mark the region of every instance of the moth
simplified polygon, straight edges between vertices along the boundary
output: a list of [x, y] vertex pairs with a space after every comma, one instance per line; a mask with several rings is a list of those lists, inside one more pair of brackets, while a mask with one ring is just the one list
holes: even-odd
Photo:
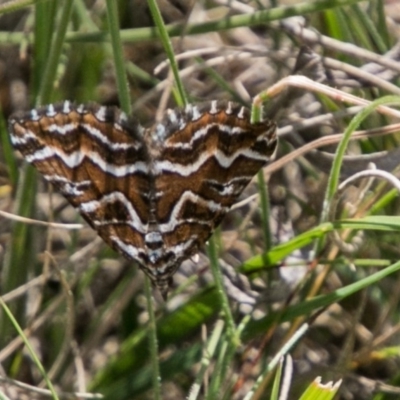
[[107, 244], [128, 259], [135, 260], [166, 299], [174, 274], [184, 260], [196, 253], [209, 238], [253, 176], [273, 157], [277, 144], [275, 123], [268, 119], [258, 123], [251, 123], [249, 110], [232, 102], [213, 101], [197, 105], [188, 105], [182, 109], [168, 110], [161, 121], [146, 129], [131, 116], [126, 115], [115, 107], [107, 107], [94, 104], [78, 105], [66, 101], [61, 104], [43, 106], [24, 113], [16, 113], [9, 118], [9, 130], [13, 147], [51, 183], [58, 189]]

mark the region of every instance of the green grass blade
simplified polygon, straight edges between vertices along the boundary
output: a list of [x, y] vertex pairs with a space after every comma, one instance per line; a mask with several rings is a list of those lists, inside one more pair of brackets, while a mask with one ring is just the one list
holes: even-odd
[[60, 11], [58, 16], [59, 18], [58, 22], [54, 25], [56, 28], [49, 54], [47, 56], [46, 66], [42, 74], [42, 78], [38, 96], [36, 100], [36, 105], [44, 104], [50, 101], [56, 74], [56, 72], [64, 42], [68, 25], [70, 19], [72, 8], [73, 0], [65, 0]]
[[121, 107], [124, 112], [129, 116], [131, 109], [131, 104], [129, 90], [125, 67], [125, 63], [120, 35], [120, 31], [118, 15], [118, 3], [114, 0], [106, 0], [109, 30], [111, 39], [111, 44], [113, 52], [114, 64], [116, 72], [116, 78], [119, 98]]
[[58, 400], [59, 398], [52, 383], [49, 379], [45, 370], [42, 364], [36, 354], [28, 339], [19, 325], [17, 321], [14, 317], [11, 311], [3, 300], [0, 295], [0, 304], [3, 310], [4, 311], [14, 327], [17, 331], [19, 336], [23, 339], [24, 343], [30, 354], [34, 362], [44, 379], [51, 393], [54, 400]]
[[162, 17], [156, 0], [148, 0], [148, 4], [155, 24], [159, 33], [159, 36], [167, 55], [174, 77], [176, 86], [178, 90], [178, 94], [175, 96], [178, 106], [185, 106], [188, 102], [185, 90], [182, 82], [180, 78], [179, 73], [178, 65], [176, 61], [171, 41]]

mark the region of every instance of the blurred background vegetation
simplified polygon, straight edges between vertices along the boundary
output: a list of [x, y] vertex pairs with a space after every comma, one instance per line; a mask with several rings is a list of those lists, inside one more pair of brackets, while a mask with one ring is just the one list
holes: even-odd
[[[217, 291], [206, 250], [196, 259], [186, 261], [174, 277], [174, 287], [166, 303], [154, 292], [153, 303], [155, 315], [150, 321], [142, 271], [104, 245], [86, 224], [80, 230], [50, 229], [0, 217], [0, 293], [20, 325], [57, 392], [71, 398], [87, 398], [132, 399], [253, 399], [278, 398], [272, 388], [276, 371], [270, 361], [289, 340], [293, 365], [286, 398], [295, 399], [320, 375], [323, 382], [343, 380], [336, 399], [395, 399], [400, 397], [399, 274], [399, 202], [397, 190], [381, 179], [350, 182], [341, 193], [336, 213], [326, 216], [332, 198], [326, 195], [335, 174], [342, 180], [368, 168], [371, 162], [383, 171], [397, 173], [399, 134], [382, 135], [396, 120], [373, 111], [356, 129], [367, 131], [367, 136], [350, 142], [338, 166], [332, 161], [338, 141], [359, 109], [303, 90], [290, 90], [273, 102], [268, 112], [278, 123], [280, 141], [277, 159], [287, 156], [283, 165], [271, 164], [247, 187], [240, 200], [249, 200], [229, 214], [215, 234], [209, 252], [223, 274], [224, 294]], [[75, 211], [11, 150], [7, 130], [7, 119], [12, 112], [68, 99], [78, 103], [94, 102], [120, 106], [125, 75], [129, 84], [125, 88], [133, 114], [146, 127], [162, 116], [166, 108], [177, 106], [170, 87], [173, 80], [165, 49], [158, 37], [160, 22], [154, 23], [150, 0], [104, 0], [24, 1], [0, 2], [0, 210], [44, 221], [83, 223]], [[297, 73], [365, 99], [375, 100], [389, 94], [398, 95], [400, 10], [398, 1], [300, 1], [158, 0], [158, 6], [170, 37], [180, 76], [191, 103], [225, 98], [250, 106], [253, 97], [286, 76]], [[45, 386], [38, 366], [8, 315], [0, 312], [0, 390], [2, 399], [49, 398], [38, 390]], [[107, 31], [119, 35], [123, 45], [123, 64], [118, 58]], [[150, 337], [156, 324], [159, 358], [152, 356]], [[293, 151], [311, 143], [320, 144], [292, 157]], [[161, 378], [160, 388], [156, 382], [158, 361]], [[223, 305], [228, 298], [229, 314]], [[117, 19], [111, 11], [117, 5]], [[338, 237], [327, 234], [336, 229]], [[330, 137], [331, 142], [315, 142]]]

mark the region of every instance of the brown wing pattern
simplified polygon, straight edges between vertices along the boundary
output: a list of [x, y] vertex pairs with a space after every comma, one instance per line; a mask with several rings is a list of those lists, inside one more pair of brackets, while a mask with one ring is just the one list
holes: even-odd
[[126, 257], [137, 260], [165, 297], [173, 274], [182, 262], [198, 250], [210, 236], [250, 180], [271, 159], [276, 147], [275, 124], [269, 120], [251, 125], [248, 110], [236, 104], [213, 101], [197, 106], [188, 105], [184, 110], [169, 110], [163, 121], [146, 130], [115, 108], [98, 106], [75, 106], [68, 102], [56, 106], [51, 105], [10, 117], [9, 128], [13, 145], [49, 182], [53, 183], [107, 243]]
[[153, 229], [157, 232], [158, 245], [154, 245], [154, 265], [158, 270], [158, 279], [167, 281], [177, 269], [182, 261], [194, 253], [205, 243], [231, 206], [252, 178], [270, 159], [276, 148], [275, 124], [269, 120], [258, 124], [251, 124], [248, 110], [236, 104], [230, 103], [212, 102], [197, 106], [187, 106], [185, 110], [171, 112], [162, 123], [155, 127], [149, 135], [149, 147], [156, 150], [152, 156], [152, 168], [155, 173], [155, 224]]
[[59, 190], [108, 244], [126, 256], [141, 261], [144, 244], [143, 239], [149, 217], [149, 211], [145, 194], [149, 193], [148, 164], [148, 154], [139, 126], [128, 121], [124, 115], [114, 108], [94, 105], [83, 107], [64, 102], [58, 105], [40, 108], [27, 113], [16, 114], [9, 119], [9, 128], [13, 146], [22, 153], [26, 160], [35, 166], [42, 175]]

